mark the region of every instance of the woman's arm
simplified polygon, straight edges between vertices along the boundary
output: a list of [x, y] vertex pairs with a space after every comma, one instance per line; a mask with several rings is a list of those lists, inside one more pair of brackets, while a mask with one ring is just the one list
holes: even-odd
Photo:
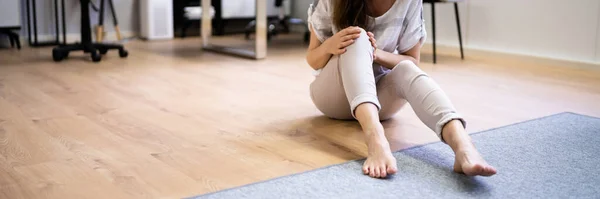
[[311, 34], [310, 38], [310, 42], [307, 54], [306, 59], [309, 65], [315, 70], [323, 68], [327, 63], [332, 56], [342, 54], [346, 51], [346, 47], [354, 43], [354, 40], [360, 36], [360, 28], [354, 27], [350, 27], [340, 31], [331, 37], [326, 40], [322, 43], [320, 41], [317, 37], [311, 26], [310, 28]]
[[421, 42], [419, 41], [416, 45], [407, 51], [403, 53], [399, 54], [390, 53], [379, 49], [376, 50], [375, 55], [376, 53], [375, 59], [374, 61], [379, 64], [387, 68], [392, 69], [400, 62], [405, 60], [409, 60], [418, 65], [420, 61], [420, 56]]
[[418, 0], [409, 1], [406, 15], [403, 24], [406, 23], [403, 32], [400, 36], [396, 49], [400, 55], [398, 55], [380, 50], [376, 50], [375, 62], [387, 68], [393, 69], [400, 61], [410, 60], [418, 65], [420, 58], [420, 52], [424, 36], [426, 36], [422, 11], [423, 9], [422, 5], [424, 1]]
[[319, 41], [311, 26], [310, 31], [311, 33], [310, 37], [310, 41], [307, 54], [306, 59], [309, 65], [315, 70], [321, 69], [322, 68], [326, 65], [328, 61], [332, 56], [332, 54], [328, 53], [325, 46], [320, 44], [322, 43]]

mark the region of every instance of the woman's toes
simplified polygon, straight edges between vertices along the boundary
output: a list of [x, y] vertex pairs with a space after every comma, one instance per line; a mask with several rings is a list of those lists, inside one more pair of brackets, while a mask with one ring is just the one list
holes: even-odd
[[375, 177], [375, 173], [376, 174], [374, 170], [374, 167], [370, 166], [369, 169], [369, 176], [371, 177]]
[[369, 167], [365, 166], [363, 166], [362, 171], [363, 169], [363, 174], [366, 174], [364, 175], [369, 174]]
[[397, 168], [396, 168], [392, 166], [388, 166], [387, 169], [387, 174], [395, 174], [397, 172]]
[[488, 166], [484, 168], [484, 173], [487, 175], [493, 175], [497, 173], [496, 169], [490, 166]]
[[380, 172], [380, 176], [381, 178], [385, 178], [387, 175], [386, 170], [384, 166], [380, 166], [382, 167], [379, 167]]
[[374, 170], [376, 179], [377, 178], [381, 177], [380, 176], [380, 172], [379, 167], [375, 167]]

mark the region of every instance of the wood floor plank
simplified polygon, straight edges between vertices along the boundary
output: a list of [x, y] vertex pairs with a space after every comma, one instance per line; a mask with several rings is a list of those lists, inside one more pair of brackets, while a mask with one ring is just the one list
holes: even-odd
[[6, 163], [12, 166], [27, 165], [36, 164], [44, 162], [70, 158], [72, 154], [67, 153], [67, 151], [58, 144], [58, 140], [53, 138], [44, 132], [36, 128], [31, 120], [27, 119], [15, 106], [13, 106], [0, 97], [0, 120], [2, 120], [0, 123], [0, 153], [5, 159]]
[[15, 172], [20, 176], [19, 185], [35, 198], [104, 198], [105, 195], [109, 195], [113, 198], [131, 198], [114, 186], [91, 169], [84, 166], [81, 162], [75, 159], [57, 161], [40, 163], [41, 164], [14, 167]]

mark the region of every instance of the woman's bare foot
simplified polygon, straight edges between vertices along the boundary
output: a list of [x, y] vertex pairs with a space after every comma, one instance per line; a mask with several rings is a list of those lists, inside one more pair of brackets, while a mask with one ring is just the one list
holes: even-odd
[[496, 174], [496, 169], [488, 164], [480, 155], [473, 147], [473, 149], [461, 150], [455, 152], [456, 157], [455, 155], [454, 171], [458, 173], [463, 173], [469, 176], [478, 176], [476, 175], [485, 176], [491, 176]]
[[385, 135], [384, 129], [379, 120], [377, 107], [371, 103], [363, 103], [358, 106], [355, 111], [357, 120], [359, 121], [363, 130], [368, 148], [368, 156], [363, 166], [363, 173], [375, 178], [384, 178], [389, 175], [397, 172], [397, 165], [396, 160], [391, 153], [390, 147]]
[[367, 136], [368, 153], [368, 157], [363, 165], [363, 173], [372, 177], [377, 178], [384, 178], [389, 175], [397, 173], [397, 164], [396, 160], [393, 156], [390, 149], [389, 144], [385, 137], [381, 137], [377, 135]]
[[487, 163], [479, 153], [471, 141], [470, 137], [464, 128], [461, 122], [457, 120], [453, 120], [446, 125], [443, 129], [442, 133], [444, 139], [449, 146], [453, 149], [455, 156], [454, 171], [458, 173], [463, 173], [469, 176], [491, 176], [497, 173], [495, 168]]

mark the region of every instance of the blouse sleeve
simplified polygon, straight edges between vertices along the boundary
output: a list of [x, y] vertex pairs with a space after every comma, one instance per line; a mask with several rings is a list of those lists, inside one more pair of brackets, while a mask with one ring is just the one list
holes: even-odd
[[308, 13], [308, 24], [309, 28], [313, 27], [312, 28], [316, 35], [318, 39], [322, 42], [333, 35], [332, 22], [329, 9], [329, 0], [314, 0], [312, 4], [309, 6]]
[[404, 29], [402, 34], [400, 35], [399, 44], [397, 48], [398, 53], [403, 53], [409, 50], [415, 46], [420, 40], [422, 46], [426, 37], [426, 31], [424, 23], [423, 14], [423, 8], [421, 0], [411, 0], [406, 17], [403, 24]]

